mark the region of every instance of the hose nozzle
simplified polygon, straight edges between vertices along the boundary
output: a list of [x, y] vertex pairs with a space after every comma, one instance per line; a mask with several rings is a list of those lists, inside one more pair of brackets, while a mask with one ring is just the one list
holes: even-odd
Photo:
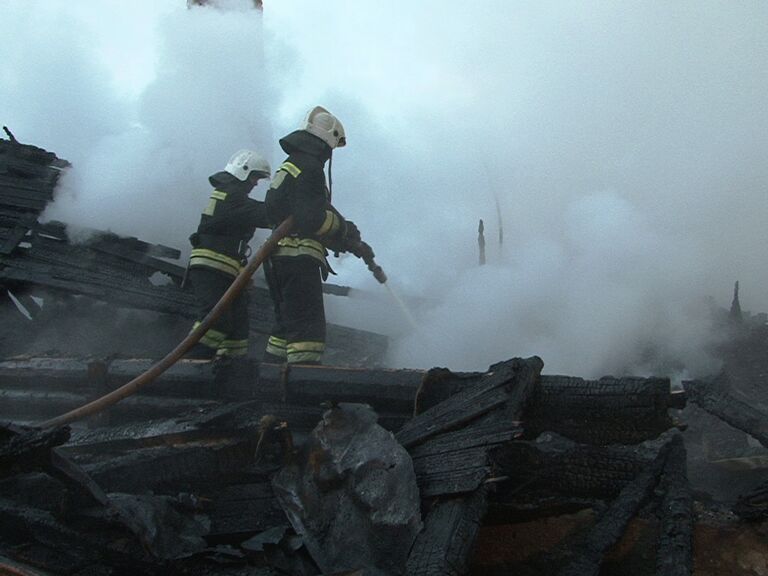
[[383, 270], [381, 266], [377, 265], [372, 259], [370, 262], [366, 262], [368, 269], [372, 272], [374, 277], [379, 283], [384, 284], [387, 282], [387, 276]]
[[372, 248], [366, 243], [360, 240], [349, 249], [353, 254], [363, 260], [378, 282], [384, 285], [387, 281], [387, 277], [382, 268], [374, 260], [375, 255]]

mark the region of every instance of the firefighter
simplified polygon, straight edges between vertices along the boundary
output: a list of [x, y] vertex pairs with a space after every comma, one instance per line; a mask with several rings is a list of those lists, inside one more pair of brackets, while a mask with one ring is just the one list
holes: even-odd
[[[208, 178], [214, 188], [209, 201], [202, 213], [197, 231], [190, 236], [192, 246], [186, 279], [191, 285], [199, 304], [198, 320], [193, 325], [193, 331], [217, 303], [246, 263], [250, 249], [248, 243], [257, 228], [269, 228], [264, 203], [248, 197], [251, 191], [261, 179], [270, 177], [270, 164], [259, 154], [250, 150], [239, 150], [230, 159], [225, 168]], [[248, 352], [249, 327], [247, 305], [247, 294], [243, 291], [189, 352], [187, 358], [228, 360], [245, 357]]]
[[326, 184], [324, 166], [332, 157], [333, 150], [346, 145], [344, 128], [339, 120], [325, 108], [316, 106], [308, 112], [300, 128], [281, 139], [279, 143], [288, 156], [276, 172], [265, 198], [266, 212], [273, 227], [292, 214], [294, 218], [294, 232], [281, 240], [265, 266], [265, 272], [274, 304], [276, 320], [267, 344], [263, 361], [275, 363], [302, 364], [320, 364], [325, 348], [325, 320], [322, 283], [332, 271], [327, 260], [328, 248], [336, 253], [347, 251], [352, 242], [360, 240], [360, 233], [354, 223], [344, 218], [331, 204], [331, 191]]

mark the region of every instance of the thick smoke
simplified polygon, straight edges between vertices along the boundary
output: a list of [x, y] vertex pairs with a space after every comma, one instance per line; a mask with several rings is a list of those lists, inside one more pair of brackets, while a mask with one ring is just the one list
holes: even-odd
[[[206, 176], [222, 168], [231, 154], [239, 148], [256, 148], [269, 157], [273, 151], [270, 121], [277, 100], [266, 79], [260, 14], [247, 1], [227, 3], [228, 9], [206, 8], [187, 9], [185, 3], [166, 0], [160, 7], [148, 2], [133, 5], [131, 14], [143, 14], [148, 19], [137, 22], [134, 37], [126, 37], [120, 53], [110, 62], [101, 57], [103, 50], [115, 49], [115, 39], [99, 37], [105, 27], [119, 32], [124, 24], [121, 15], [97, 4], [68, 8], [63, 4], [24, 2], [12, 3], [14, 14], [27, 29], [26, 45], [7, 66], [23, 89], [7, 95], [23, 113], [7, 118], [20, 140], [50, 148], [74, 164], [59, 188], [57, 202], [45, 213], [46, 218], [61, 220], [75, 227], [105, 229], [183, 248], [210, 191]], [[133, 74], [134, 84], [145, 84], [132, 99], [130, 90], [109, 84], [109, 73], [118, 71], [117, 81], [130, 82], [123, 67], [134, 56], [154, 73]], [[29, 14], [59, 14], [65, 21], [65, 27], [57, 17], [33, 17]], [[26, 90], [40, 103], [25, 103]], [[152, 43], [152, 51], [147, 53], [146, 41]], [[45, 66], [41, 76], [37, 64]]]
[[[761, 255], [767, 244], [768, 116], [763, 100], [768, 84], [767, 4], [714, 2], [584, 3], [568, 7], [559, 2], [513, 3], [502, 0], [477, 2], [265, 2], [263, 22], [256, 11], [186, 10], [183, 1], [167, 1], [154, 10], [158, 42], [144, 60], [153, 71], [132, 94], [125, 76], [116, 88], [89, 20], [52, 2], [10, 2], [21, 48], [0, 47], [4, 120], [22, 139], [51, 149], [77, 163], [49, 217], [180, 246], [192, 228], [208, 189], [206, 179], [236, 147], [253, 146], [267, 153], [275, 165], [282, 157], [275, 140], [292, 129], [309, 106], [323, 104], [343, 119], [350, 145], [334, 154], [334, 204], [361, 227], [398, 292], [410, 305], [419, 330], [413, 330], [385, 291], [353, 257], [341, 259], [336, 280], [360, 289], [355, 299], [329, 298], [329, 319], [393, 335], [391, 365], [475, 369], [514, 355], [540, 354], [548, 371], [595, 377], [610, 372], [701, 374], [716, 368], [707, 356], [709, 300], [727, 306], [734, 280], [741, 280], [743, 307], [756, 311], [768, 308], [768, 270]], [[476, 237], [479, 218], [486, 223], [488, 265], [478, 268]], [[496, 199], [504, 222], [504, 246], [497, 246]], [[121, 27], [108, 19], [99, 25]]]

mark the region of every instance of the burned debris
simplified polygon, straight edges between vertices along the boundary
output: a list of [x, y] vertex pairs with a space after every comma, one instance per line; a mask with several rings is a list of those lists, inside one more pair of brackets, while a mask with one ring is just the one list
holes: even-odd
[[[393, 370], [379, 367], [387, 341], [383, 336], [339, 326], [329, 326], [329, 366], [283, 366], [250, 360], [237, 378], [227, 378], [226, 369], [205, 361], [181, 360], [149, 386], [103, 412], [68, 426], [41, 428], [39, 424], [110, 392], [145, 372], [189, 324], [194, 312], [192, 296], [181, 288], [180, 251], [101, 231], [75, 243], [63, 224], [39, 221], [65, 163], [46, 151], [0, 139], [0, 283], [33, 319], [26, 327], [37, 335], [68, 311], [95, 319], [106, 310], [146, 311], [167, 327], [163, 337], [145, 345], [149, 353], [125, 357], [107, 353], [69, 354], [0, 342], [0, 421], [8, 422], [0, 428], [0, 572], [39, 574], [256, 574], [260, 575], [403, 574], [419, 576], [481, 574], [692, 574], [712, 550], [693, 547], [704, 518], [734, 513], [755, 523], [768, 517], [764, 469], [738, 485], [751, 488], [736, 503], [717, 501], [702, 486], [701, 470], [731, 482], [736, 478], [707, 456], [706, 428], [711, 418], [765, 444], [765, 407], [744, 400], [745, 381], [765, 373], [765, 326], [742, 310], [731, 322], [751, 347], [748, 359], [726, 350], [725, 378], [684, 382], [684, 390], [673, 391], [668, 378], [606, 377], [594, 380], [542, 373], [545, 363], [538, 357], [509, 359], [480, 372]], [[252, 330], [263, 340], [268, 333], [272, 310], [263, 287], [251, 286]], [[718, 559], [712, 573], [752, 574]], [[528, 531], [528, 546], [503, 538]], [[150, 279], [159, 273], [169, 280], [159, 286]], [[5, 313], [21, 317], [7, 300]], [[768, 563], [768, 548], [758, 551]]]
[[[547, 515], [547, 499], [581, 497], [581, 508], [621, 495], [659, 456], [667, 441], [654, 440], [646, 447], [612, 445], [588, 445], [565, 439], [541, 443], [541, 435], [526, 426], [530, 409], [546, 415], [547, 387], [553, 378], [541, 375], [542, 361], [536, 357], [499, 363], [484, 373], [443, 373], [439, 381], [445, 397], [412, 416], [416, 395], [425, 394], [425, 372], [302, 367], [294, 367], [279, 384], [272, 384], [277, 366], [262, 365], [252, 390], [264, 392], [262, 397], [224, 405], [213, 401], [210, 388], [198, 387], [198, 394], [208, 394], [208, 408], [201, 398], [199, 411], [156, 420], [104, 428], [76, 429], [63, 449], [108, 494], [151, 494], [173, 499], [187, 493], [200, 506], [195, 514], [207, 516], [206, 548], [195, 555], [201, 563], [217, 566], [218, 573], [230, 573], [212, 558], [221, 559], [221, 545], [234, 549], [227, 562], [290, 566], [288, 573], [324, 573], [355, 566], [371, 573], [469, 574], [475, 542], [488, 511], [506, 509], [506, 522], [515, 517], [515, 504], [527, 503]], [[45, 474], [15, 475], [3, 481], [4, 493], [17, 494], [16, 502], [51, 516], [61, 531], [69, 525], [57, 519], [60, 503], [74, 500], [50, 497], [63, 489]], [[345, 380], [361, 383], [356, 400], [379, 406], [390, 404], [391, 419], [384, 421], [396, 435], [375, 424], [376, 414], [361, 405], [328, 405], [324, 418], [317, 398], [333, 398], [333, 389]], [[181, 522], [164, 510], [175, 501], [140, 501], [153, 512], [142, 515], [158, 522]], [[406, 531], [393, 529], [393, 517], [413, 509], [402, 504], [404, 482], [412, 482], [417, 506], [401, 520]], [[658, 382], [636, 382], [640, 389], [655, 391], [657, 405], [668, 406]], [[605, 542], [614, 542], [639, 503], [636, 494], [623, 522]], [[361, 556], [337, 548], [351, 538], [363, 538], [354, 548]], [[411, 481], [391, 477], [401, 466], [411, 467]], [[592, 485], [579, 486], [580, 466], [595, 478]], [[263, 416], [281, 405], [286, 409], [268, 421], [265, 429]], [[165, 375], [171, 389], [180, 377], [173, 369]], [[363, 540], [385, 548], [364, 552]], [[390, 462], [386, 444], [402, 454]], [[646, 415], [637, 410], [638, 422], [627, 423], [635, 429]], [[316, 572], [306, 571], [310, 557], [317, 565]], [[360, 450], [373, 460], [353, 458]], [[271, 438], [254, 454], [269, 430]], [[146, 555], [139, 568], [147, 571]], [[557, 470], [566, 479], [557, 483]], [[127, 506], [140, 506], [129, 498]], [[388, 564], [373, 560], [386, 557]], [[567, 410], [561, 398], [558, 407]]]
[[[537, 567], [592, 574], [635, 514], [658, 519], [659, 573], [675, 573], [667, 559], [678, 553], [674, 566], [690, 565], [691, 493], [685, 478], [685, 454], [668, 412], [682, 408], [681, 395], [670, 391], [669, 382], [658, 378], [584, 380], [541, 374], [542, 362], [536, 357], [499, 363], [483, 373], [453, 373], [447, 370], [374, 370], [305, 366], [286, 371], [275, 365], [253, 365], [253, 379], [238, 402], [222, 402], [208, 363], [183, 361], [170, 370], [151, 389], [139, 393], [163, 408], [154, 420], [113, 407], [108, 427], [98, 416], [72, 430], [68, 439], [29, 441], [30, 450], [52, 446], [78, 466], [108, 496], [148, 522], [164, 523], [163, 529], [192, 536], [163, 550], [189, 550], [195, 541], [200, 548], [191, 556], [210, 573], [231, 574], [247, 565], [289, 574], [319, 574], [330, 550], [344, 541], [323, 522], [317, 508], [336, 501], [323, 491], [353, 489], [344, 499], [359, 513], [377, 514], [376, 507], [397, 502], [403, 492], [388, 493], [376, 478], [388, 472], [382, 439], [360, 444], [375, 458], [372, 464], [338, 468], [334, 463], [334, 440], [349, 449], [349, 433], [325, 431], [314, 443], [306, 440], [345, 420], [336, 416], [347, 409], [358, 415], [349, 425], [371, 428], [376, 417], [370, 408], [343, 405], [345, 381], [356, 402], [377, 407], [384, 417], [376, 425], [407, 453], [419, 499], [422, 527], [410, 546], [399, 544], [405, 566], [382, 573], [429, 574], [473, 574], [474, 542], [485, 537], [482, 528], [560, 516], [580, 510], [601, 510], [595, 527], [536, 560]], [[3, 536], [3, 553], [14, 560], [73, 575], [86, 565], [108, 567], [115, 558], [134, 571], [188, 570], [189, 559], [180, 552], [172, 559], [145, 553], [128, 562], [96, 534], [85, 537], [109, 562], [68, 551], [66, 566], [45, 560], [82, 530], [94, 530], [92, 500], [78, 495], [43, 468], [26, 466], [14, 470], [0, 483], [7, 500], [2, 511], [7, 521], [24, 526], [25, 543]], [[33, 390], [79, 384], [83, 397], [94, 396], [103, 384], [88, 378], [88, 362], [27, 359], [0, 363], [4, 381]], [[108, 365], [102, 376], [110, 388], [142, 369], [142, 362], [125, 360]], [[391, 546], [394, 541], [362, 516], [354, 536]], [[111, 539], [132, 539], [146, 549], [135, 523], [111, 523]], [[360, 569], [374, 570], [375, 552], [357, 557]], [[192, 410], [171, 401], [186, 390]], [[590, 404], [599, 434], [588, 436]], [[320, 537], [306, 526], [309, 517], [325, 530]], [[575, 393], [552, 394], [567, 384]], [[7, 454], [22, 455], [6, 441]], [[301, 520], [296, 510], [315, 510]], [[342, 512], [340, 503], [323, 513]], [[34, 543], [35, 555], [21, 553]], [[87, 520], [79, 518], [80, 510], [88, 510]], [[612, 412], [622, 414], [622, 420], [609, 418]], [[351, 497], [365, 487], [365, 495]]]

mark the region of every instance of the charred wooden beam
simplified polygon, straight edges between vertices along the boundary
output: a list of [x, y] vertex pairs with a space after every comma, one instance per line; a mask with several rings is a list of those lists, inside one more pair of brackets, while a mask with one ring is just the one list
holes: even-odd
[[477, 489], [491, 474], [490, 451], [522, 434], [522, 428], [516, 427], [499, 411], [482, 418], [466, 427], [456, 431], [443, 433], [430, 439], [410, 450], [420, 492], [422, 498], [471, 492]]
[[216, 540], [247, 536], [260, 532], [287, 522], [284, 512], [274, 494], [271, 482], [267, 478], [260, 481], [243, 482], [230, 484], [223, 488], [212, 489], [208, 495], [204, 489], [200, 494], [210, 499], [209, 512], [211, 520], [210, 538]]
[[228, 439], [248, 436], [257, 428], [264, 413], [262, 404], [254, 402], [244, 402], [222, 405], [212, 404], [201, 406], [196, 410], [174, 418], [162, 419], [128, 423], [120, 426], [75, 431], [65, 449], [74, 452], [112, 451], [163, 446], [173, 446], [178, 447], [199, 442], [216, 442]]
[[470, 556], [487, 508], [488, 494], [488, 487], [483, 487], [470, 494], [437, 500], [427, 515], [422, 532], [418, 535], [408, 558], [406, 572], [410, 576], [462, 576], [468, 573]]
[[[3, 413], [4, 417], [12, 416], [20, 421], [32, 423], [61, 414], [83, 405], [93, 399], [92, 395], [84, 394], [71, 394], [64, 392], [25, 392], [17, 390], [0, 390], [0, 399], [5, 401], [12, 413]], [[214, 401], [191, 398], [187, 399], [137, 394], [109, 408], [110, 418], [115, 424], [148, 419], [177, 416], [195, 409], [212, 405]]]
[[606, 550], [617, 542], [624, 532], [629, 522], [653, 491], [661, 476], [671, 444], [667, 442], [660, 450], [653, 462], [630, 483], [622, 491], [603, 513], [596, 523], [574, 548], [573, 553], [574, 559], [560, 572], [558, 576], [597, 576]]
[[21, 505], [0, 498], [0, 550], [12, 559], [29, 563], [56, 574], [79, 574], [86, 570], [101, 570], [105, 573], [111, 572], [110, 567], [119, 566], [134, 573], [162, 574], [166, 568], [149, 558], [138, 544], [131, 546], [130, 542], [116, 538], [114, 532], [88, 532], [63, 524], [49, 512]]
[[399, 412], [408, 413], [412, 408], [415, 391], [423, 375], [423, 371], [413, 370], [400, 370], [345, 368], [328, 366], [288, 366], [262, 363], [258, 370], [257, 395], [265, 400], [286, 402], [299, 405], [319, 406], [322, 402], [336, 402], [367, 403], [378, 412]]
[[552, 431], [579, 442], [602, 445], [615, 443], [634, 444], [657, 437], [674, 425], [667, 409], [681, 407], [681, 396], [671, 394], [669, 380], [665, 378], [621, 378], [605, 377], [598, 380], [593, 380], [564, 376], [542, 376], [540, 384], [535, 390], [525, 416], [526, 433], [533, 437], [545, 431]]
[[731, 395], [724, 389], [726, 382], [722, 380], [717, 382], [717, 388], [711, 384], [702, 381], [692, 380], [683, 382], [683, 386], [693, 402], [706, 411], [738, 429], [749, 434], [759, 441], [763, 446], [768, 447], [768, 415], [748, 404], [739, 400]]
[[658, 450], [658, 445], [642, 446], [597, 446], [577, 443], [556, 434], [545, 434], [534, 441], [516, 441], [500, 447], [493, 452], [493, 461], [497, 475], [508, 479], [499, 486], [499, 498], [503, 499], [503, 494], [516, 494], [520, 491], [559, 495], [569, 497], [605, 499], [614, 497], [652, 461]]
[[70, 438], [70, 428], [65, 426], [51, 429], [41, 430], [22, 427], [11, 424], [0, 425], [0, 477], [6, 476], [43, 468], [49, 464], [51, 452], [54, 447], [65, 443]]
[[181, 447], [160, 447], [137, 450], [129, 454], [115, 457], [97, 463], [83, 466], [95, 481], [109, 491], [138, 492], [149, 490], [161, 492], [165, 490], [174, 491], [174, 487], [209, 481], [214, 478], [237, 472], [252, 461], [256, 442], [255, 438], [240, 440], [231, 439]]
[[693, 519], [692, 496], [687, 474], [686, 451], [681, 435], [676, 435], [671, 441], [671, 447], [664, 471], [663, 487], [665, 492], [661, 507], [662, 514], [656, 561], [656, 576], [690, 576], [693, 572]]
[[537, 356], [526, 359], [514, 359], [494, 365], [488, 373], [476, 384], [458, 393], [420, 414], [406, 424], [396, 435], [399, 442], [407, 448], [411, 448], [440, 433], [455, 429], [506, 403], [511, 422], [527, 400], [540, 374], [543, 363]]
[[[370, 404], [380, 415], [387, 428], [394, 429], [416, 409], [417, 414], [450, 398], [457, 403], [470, 394], [469, 389], [486, 386], [494, 375], [483, 373], [454, 373], [444, 369], [425, 371], [299, 366], [285, 371], [282, 366], [263, 364], [254, 368], [254, 381], [237, 388], [244, 398], [252, 398], [279, 408], [279, 412], [304, 429], [312, 428], [320, 415], [322, 402], [354, 401]], [[596, 444], [635, 443], [657, 436], [671, 425], [666, 408], [680, 405], [676, 396], [669, 394], [667, 381], [659, 379], [603, 379], [595, 381], [547, 375], [541, 376], [524, 413], [510, 420], [522, 420], [529, 438], [543, 431], [553, 431], [578, 441]], [[96, 392], [87, 379], [89, 359], [30, 358], [0, 361], [1, 395], [10, 400], [4, 404], [14, 411], [1, 415], [7, 418], [24, 416], [28, 420], [55, 415], [91, 399]], [[144, 416], [164, 417], [177, 415], [201, 402], [222, 397], [210, 363], [183, 360], [169, 370], [153, 386], [113, 409], [119, 420], [136, 416], [137, 411], [146, 410]], [[107, 362], [107, 385], [110, 390], [128, 381], [151, 366], [152, 359], [115, 359]], [[466, 417], [471, 419], [508, 401], [507, 392], [490, 387], [489, 394], [496, 394], [490, 405], [479, 406], [469, 399]]]

